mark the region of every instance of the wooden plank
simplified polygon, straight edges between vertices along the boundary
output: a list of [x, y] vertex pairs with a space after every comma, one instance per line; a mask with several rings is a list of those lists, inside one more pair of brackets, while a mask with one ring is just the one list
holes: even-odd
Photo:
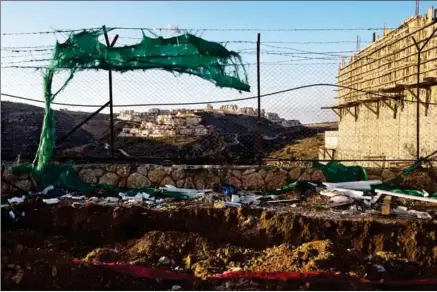
[[363, 103], [364, 106], [371, 111], [376, 115], [378, 116], [378, 114], [377, 110], [374, 109], [369, 105], [365, 103]]

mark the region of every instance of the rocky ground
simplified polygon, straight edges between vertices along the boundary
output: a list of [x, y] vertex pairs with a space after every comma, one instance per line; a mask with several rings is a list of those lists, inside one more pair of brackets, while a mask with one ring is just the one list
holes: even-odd
[[[437, 252], [436, 236], [437, 225], [437, 207], [417, 203], [415, 209], [426, 208], [434, 219], [383, 217], [373, 214], [352, 214], [345, 209], [327, 210], [322, 208], [324, 197], [313, 194], [304, 202], [276, 204], [266, 208], [217, 208], [210, 199], [173, 202], [152, 206], [140, 206], [118, 203], [103, 205], [90, 202], [80, 203], [67, 199], [55, 205], [47, 205], [39, 199], [29, 200], [13, 208], [19, 220], [2, 220], [2, 246], [1, 250], [2, 288], [6, 290], [46, 290], [50, 289], [73, 290], [177, 290], [178, 286], [184, 290], [331, 290], [394, 289], [432, 289], [436, 286], [409, 286], [388, 284], [392, 281], [405, 281], [415, 278], [437, 278]], [[210, 279], [212, 275], [238, 270], [270, 272], [316, 272], [339, 273], [373, 281], [369, 283], [347, 280], [273, 280], [251, 279]], [[129, 276], [111, 269], [92, 265], [92, 261], [129, 263], [140, 266], [163, 269], [178, 273], [192, 275], [197, 278], [183, 280], [172, 280], [140, 278]], [[288, 194], [288, 199], [297, 198], [297, 194]], [[75, 263], [73, 259], [81, 259], [87, 263]], [[407, 203], [394, 200], [393, 205]]]

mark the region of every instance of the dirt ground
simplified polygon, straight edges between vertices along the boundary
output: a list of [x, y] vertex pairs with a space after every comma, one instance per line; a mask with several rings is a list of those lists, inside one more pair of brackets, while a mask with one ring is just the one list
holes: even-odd
[[[353, 216], [340, 211], [318, 210], [312, 205], [320, 202], [315, 198], [295, 207], [285, 206], [272, 210], [266, 209], [232, 208], [216, 209], [213, 204], [202, 202], [176, 202], [154, 208], [138, 206], [104, 206], [91, 203], [73, 207], [73, 200], [64, 200], [58, 205], [46, 205], [39, 199], [28, 201], [15, 207], [15, 214], [25, 214], [15, 222], [2, 220], [1, 266], [2, 272], [2, 290], [176, 290], [178, 285], [184, 290], [319, 290], [406, 289], [383, 283], [392, 280], [404, 281], [415, 278], [437, 278], [437, 221], [434, 211], [432, 220], [390, 218], [368, 215]], [[223, 279], [209, 279], [212, 275], [237, 270], [272, 272], [309, 272], [318, 271], [350, 275], [365, 279], [380, 281], [380, 284], [365, 284], [353, 281], [325, 282], [295, 280]], [[128, 263], [194, 275], [198, 278], [187, 280], [169, 280], [137, 278], [87, 263], [75, 263], [74, 259], [91, 261]], [[427, 289], [432, 290], [437, 287], [421, 286], [420, 290]]]

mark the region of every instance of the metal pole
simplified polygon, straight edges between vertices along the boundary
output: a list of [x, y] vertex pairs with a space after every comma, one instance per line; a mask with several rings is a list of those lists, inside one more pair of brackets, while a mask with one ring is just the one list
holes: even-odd
[[418, 57], [417, 64], [417, 78], [416, 99], [416, 113], [417, 117], [416, 122], [416, 159], [420, 159], [420, 106], [421, 102], [420, 97], [420, 87], [421, 53], [422, 51], [437, 31], [436, 27], [431, 34], [426, 40], [420, 48], [419, 45], [417, 41], [416, 41], [414, 37], [412, 37], [412, 39], [417, 49], [417, 59]]
[[260, 168], [262, 164], [262, 131], [261, 110], [261, 100], [260, 79], [260, 33], [258, 33], [257, 38], [257, 82], [258, 102], [258, 123], [257, 121], [258, 127], [258, 164]]
[[417, 85], [416, 92], [416, 159], [420, 159], [420, 87], [419, 89], [420, 81], [420, 77], [421, 55], [421, 49], [416, 41], [414, 37], [412, 37], [414, 43], [417, 49], [417, 73], [416, 78], [417, 82], [416, 87]]
[[83, 125], [86, 123], [96, 115], [102, 111], [102, 110], [108, 106], [110, 102], [109, 101], [106, 103], [95, 112], [89, 116], [87, 118], [77, 125], [69, 132], [64, 136], [58, 140], [57, 140], [56, 144], [58, 144], [65, 140], [66, 139], [72, 134], [79, 129]]
[[417, 80], [416, 97], [417, 95], [416, 112], [417, 117], [416, 124], [416, 159], [420, 159], [420, 87], [419, 89], [420, 81], [420, 76], [421, 56], [421, 52], [419, 49], [418, 53], [418, 57], [417, 66], [418, 67], [417, 72]]
[[[114, 129], [113, 108], [113, 100], [112, 79], [112, 70], [108, 70], [109, 82], [109, 96], [110, 116], [110, 128], [111, 136], [110, 140], [111, 150], [111, 156], [113, 163], [115, 158], [115, 154], [114, 139], [115, 141], [114, 134]], [[109, 38], [105, 26], [103, 26], [104, 33], [106, 44], [109, 47], [113, 47], [118, 39], [118, 35], [117, 34], [111, 44], [109, 41]]]

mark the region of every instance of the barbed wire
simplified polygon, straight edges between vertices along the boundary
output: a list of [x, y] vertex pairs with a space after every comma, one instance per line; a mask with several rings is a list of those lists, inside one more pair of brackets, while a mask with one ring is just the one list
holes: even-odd
[[[272, 28], [273, 29], [265, 28], [178, 28], [178, 31], [238, 31], [267, 32], [282, 32], [301, 31], [305, 32], [318, 31], [382, 31], [389, 28], [374, 28], [368, 27], [370, 28], [276, 28], [278, 29]], [[29, 35], [47, 34], [66, 33], [76, 32], [80, 31], [87, 30], [101, 29], [101, 26], [96, 28], [69, 29], [56, 30], [48, 31], [26, 32], [14, 32], [0, 33], [4, 36]], [[134, 30], [165, 31], [175, 31], [175, 28], [151, 28], [139, 27], [135, 28], [123, 27], [108, 27], [108, 30]]]
[[[336, 62], [317, 62], [295, 63], [291, 63], [289, 62], [294, 62], [298, 60], [293, 59], [291, 60], [276, 61], [266, 62], [260, 62], [260, 64], [266, 66], [270, 65], [277, 66], [298, 66], [325, 65], [337, 65], [340, 63]], [[0, 68], [5, 69], [37, 69], [35, 70], [43, 69], [47, 69], [50, 67], [46, 66], [22, 66], [12, 65], [10, 66], [3, 66]], [[240, 65], [247, 66], [255, 66], [258, 64], [256, 63], [244, 63]], [[62, 69], [70, 69], [68, 68], [59, 68]]]

